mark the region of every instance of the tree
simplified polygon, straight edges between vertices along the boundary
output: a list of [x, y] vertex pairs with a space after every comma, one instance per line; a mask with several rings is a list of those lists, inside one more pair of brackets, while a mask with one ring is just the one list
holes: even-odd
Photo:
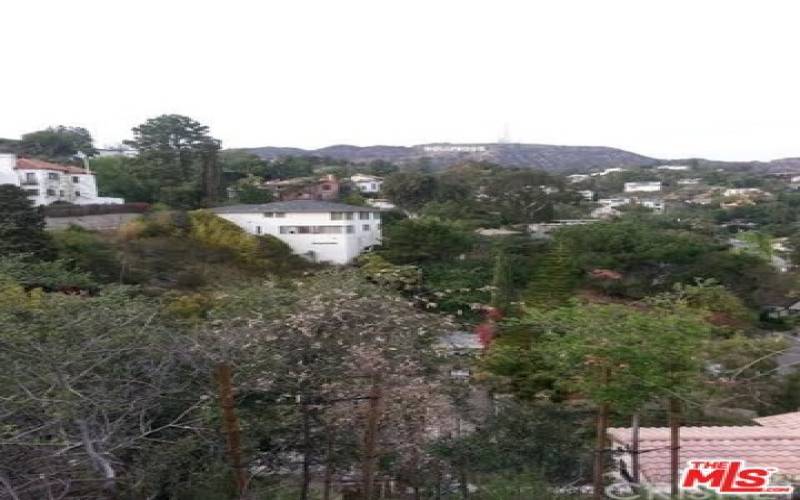
[[399, 172], [389, 175], [385, 180], [382, 187], [383, 193], [397, 205], [406, 210], [413, 211], [417, 211], [426, 203], [434, 199], [436, 192], [436, 180], [433, 175], [416, 172]]
[[97, 151], [94, 147], [92, 136], [87, 129], [80, 127], [59, 126], [29, 133], [23, 135], [17, 147], [20, 154], [41, 157], [53, 161], [59, 161], [64, 162], [72, 160], [80, 152], [90, 156], [96, 155]]
[[90, 166], [95, 175], [99, 195], [103, 196], [124, 198], [128, 202], [153, 202], [157, 201], [152, 192], [152, 181], [138, 176], [136, 170], [136, 159], [120, 156], [108, 156], [106, 157], [98, 157], [90, 159]]
[[39, 208], [35, 208], [23, 190], [13, 185], [0, 185], [0, 256], [6, 256], [16, 254], [29, 254], [38, 258], [46, 258], [52, 256], [51, 241], [45, 230], [45, 220], [43, 212]]
[[575, 305], [547, 310], [530, 309], [514, 326], [514, 334], [504, 339], [502, 335], [493, 345], [488, 362], [490, 369], [509, 378], [513, 388], [528, 397], [559, 393], [591, 401], [597, 411], [594, 476], [595, 498], [601, 498], [604, 466], [607, 458], [606, 433], [611, 412], [632, 413], [651, 400], [669, 398], [673, 411], [678, 405], [677, 398], [684, 397], [699, 384], [705, 362], [704, 347], [711, 337], [712, 327], [695, 311], [677, 304], [672, 306], [638, 310], [630, 307], [614, 305]]
[[570, 254], [564, 242], [556, 242], [537, 265], [525, 292], [526, 302], [536, 307], [551, 307], [563, 305], [573, 296], [573, 292], [577, 283], [575, 269], [572, 263]]
[[153, 199], [177, 206], [194, 206], [202, 202], [209, 203], [218, 199], [221, 193], [221, 175], [217, 157], [220, 146], [220, 141], [210, 136], [208, 127], [188, 117], [179, 115], [163, 115], [150, 119], [133, 129], [134, 139], [124, 142], [138, 151], [138, 155], [134, 164], [138, 177], [148, 184], [153, 193]]
[[382, 254], [393, 263], [402, 264], [451, 259], [470, 250], [473, 244], [473, 236], [456, 224], [434, 218], [404, 219], [386, 228], [385, 228]]
[[501, 250], [496, 253], [493, 270], [491, 305], [506, 313], [508, 312], [510, 305], [514, 298], [512, 282], [512, 274], [508, 258], [505, 252]]

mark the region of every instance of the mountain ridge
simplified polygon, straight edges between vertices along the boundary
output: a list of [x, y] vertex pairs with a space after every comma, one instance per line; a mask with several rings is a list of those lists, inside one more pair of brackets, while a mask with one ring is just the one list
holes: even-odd
[[254, 154], [265, 160], [273, 160], [287, 156], [319, 156], [359, 163], [382, 160], [404, 165], [425, 161], [437, 169], [467, 161], [487, 161], [507, 167], [535, 168], [558, 173], [580, 173], [616, 167], [643, 167], [666, 164], [690, 163], [727, 168], [752, 168], [766, 173], [785, 170], [800, 172], [800, 158], [783, 158], [770, 161], [719, 161], [699, 158], [679, 159], [660, 159], [617, 148], [604, 146], [573, 146], [523, 143], [459, 143], [440, 142], [406, 146], [377, 145], [361, 146], [338, 144], [316, 149], [268, 146], [236, 149]]

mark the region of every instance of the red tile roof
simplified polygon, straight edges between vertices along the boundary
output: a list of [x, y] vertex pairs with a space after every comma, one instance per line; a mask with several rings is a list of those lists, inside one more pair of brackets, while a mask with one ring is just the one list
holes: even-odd
[[26, 158], [17, 158], [15, 169], [34, 170], [41, 170], [56, 171], [69, 174], [90, 174], [85, 169], [73, 166], [57, 164], [41, 160]]
[[[798, 412], [755, 419], [759, 423], [768, 422], [768, 425], [752, 426], [682, 427], [680, 431], [681, 438], [680, 461], [682, 467], [688, 460], [709, 458], [718, 459], [742, 459], [751, 464], [778, 468], [780, 473], [795, 479], [800, 478], [800, 427], [792, 427], [800, 417]], [[651, 484], [661, 484], [668, 483], [670, 479], [670, 428], [640, 428], [640, 464], [642, 477]], [[628, 450], [631, 444], [631, 428], [610, 428], [609, 433], [616, 446], [621, 445]]]

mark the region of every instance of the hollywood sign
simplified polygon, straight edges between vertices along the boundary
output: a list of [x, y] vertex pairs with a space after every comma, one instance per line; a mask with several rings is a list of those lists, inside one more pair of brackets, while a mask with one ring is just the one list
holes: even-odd
[[466, 152], [470, 153], [481, 152], [485, 152], [489, 149], [485, 146], [475, 146], [453, 145], [437, 145], [433, 146], [424, 146], [423, 149], [426, 152], [434, 153], [451, 152]]

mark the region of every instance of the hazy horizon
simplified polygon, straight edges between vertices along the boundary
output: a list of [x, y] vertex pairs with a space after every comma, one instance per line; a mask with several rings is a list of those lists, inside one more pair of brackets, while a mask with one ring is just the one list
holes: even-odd
[[313, 149], [337, 144], [406, 146], [433, 142], [492, 143], [505, 135], [519, 143], [614, 147], [656, 158], [704, 158], [742, 161], [800, 157], [800, 70], [795, 63], [795, 25], [800, 5], [790, 1], [759, 3], [737, 0], [677, 1], [657, 3], [635, 1], [547, 0], [530, 4], [510, 1], [457, 1], [385, 3], [352, 0], [257, 4], [240, 0], [226, 2], [78, 1], [33, 0], [4, 6], [5, 22], [0, 40], [9, 50], [0, 71], [0, 87], [6, 97], [0, 116], [0, 137], [15, 138], [27, 132], [58, 124], [87, 127], [101, 147], [130, 138], [130, 128], [161, 113], [183, 113], [207, 125], [226, 148], [271, 146]]

